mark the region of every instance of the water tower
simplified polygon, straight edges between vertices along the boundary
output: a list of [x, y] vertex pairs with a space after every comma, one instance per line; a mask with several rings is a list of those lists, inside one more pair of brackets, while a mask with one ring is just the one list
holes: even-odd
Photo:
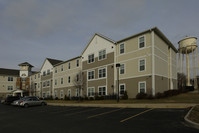
[[[178, 42], [179, 46], [178, 53], [178, 72], [180, 73], [184, 73], [184, 66], [186, 66], [186, 86], [192, 86], [190, 80], [190, 62], [190, 58], [192, 58], [192, 70], [191, 72], [193, 72], [191, 75], [192, 77], [193, 75], [194, 83], [194, 88], [197, 88], [197, 77], [196, 79], [197, 73], [196, 65], [198, 65], [199, 65], [199, 64], [197, 64], [198, 60], [197, 44], [196, 42], [197, 38], [195, 37], [187, 37], [183, 39]], [[186, 56], [186, 65], [184, 65], [185, 58], [183, 57]]]

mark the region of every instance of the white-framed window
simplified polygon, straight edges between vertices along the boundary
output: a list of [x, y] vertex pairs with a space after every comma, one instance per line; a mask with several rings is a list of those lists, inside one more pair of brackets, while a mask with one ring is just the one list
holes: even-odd
[[50, 75], [50, 69], [47, 70], [47, 75]]
[[119, 45], [119, 52], [120, 54], [124, 54], [125, 50], [124, 45], [124, 43], [123, 43]]
[[100, 68], [99, 71], [99, 76], [97, 77], [102, 78], [106, 77], [106, 68]]
[[13, 86], [8, 86], [7, 90], [8, 89], [9, 90], [13, 90]]
[[125, 66], [126, 65], [122, 64], [120, 66], [120, 74], [124, 74], [125, 72]]
[[68, 65], [68, 69], [72, 68], [71, 67], [71, 63], [69, 61]]
[[39, 90], [40, 87], [40, 83], [37, 84]]
[[70, 83], [71, 79], [70, 75], [69, 77], [68, 75], [68, 83]]
[[38, 75], [38, 78], [40, 78], [40, 72]]
[[90, 54], [89, 56], [88, 54], [88, 63], [90, 63], [94, 62], [94, 54]]
[[144, 71], [145, 71], [146, 67], [146, 60], [144, 59], [140, 59], [139, 62], [139, 72]]
[[71, 97], [71, 89], [68, 89], [68, 91], [67, 96], [70, 97]]
[[79, 88], [76, 88], [75, 96], [78, 97], [79, 95]]
[[55, 85], [57, 85], [57, 79], [55, 79]]
[[146, 81], [142, 81], [138, 83], [139, 89], [138, 87], [138, 92], [141, 93], [146, 93]]
[[99, 51], [99, 58], [97, 59], [102, 60], [106, 58], [106, 50], [103, 50]]
[[9, 76], [8, 79], [8, 81], [13, 81], [13, 77]]
[[45, 97], [50, 97], [50, 93], [51, 92], [47, 91], [47, 96]]
[[46, 82], [44, 80], [43, 85], [43, 87], [46, 87]]
[[43, 71], [43, 76], [46, 76], [46, 71]]
[[76, 67], [79, 67], [79, 60], [76, 60]]
[[57, 90], [54, 90], [54, 96], [56, 99], [57, 95]]
[[88, 71], [88, 80], [94, 79], [95, 75], [95, 71], [94, 70], [92, 71]]
[[144, 48], [145, 46], [145, 36], [141, 36], [138, 38], [138, 42], [139, 48]]
[[46, 98], [46, 94], [47, 93], [43, 92], [43, 98]]
[[63, 100], [64, 96], [64, 91], [62, 90], [60, 90], [60, 98], [62, 98]]
[[62, 64], [61, 67], [61, 71], [65, 70], [64, 69]]
[[46, 85], [47, 87], [50, 86], [50, 81], [45, 81], [47, 82]]
[[76, 77], [76, 81], [79, 81], [79, 74], [77, 74]]
[[61, 78], [61, 84], [63, 84], [64, 80], [63, 82], [63, 78]]
[[55, 73], [57, 73], [57, 67], [55, 67]]
[[88, 92], [87, 96], [88, 94], [88, 97], [93, 97], [95, 94], [95, 88], [93, 87], [89, 87], [87, 92]]
[[125, 84], [120, 84], [120, 96], [123, 96], [125, 91]]
[[106, 94], [106, 87], [104, 86], [100, 86], [102, 87], [98, 87], [98, 95], [101, 96], [105, 96]]

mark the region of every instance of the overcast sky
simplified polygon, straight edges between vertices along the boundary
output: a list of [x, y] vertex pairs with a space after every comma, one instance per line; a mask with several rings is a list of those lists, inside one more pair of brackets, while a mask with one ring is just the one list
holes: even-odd
[[94, 34], [95, 32], [100, 33], [116, 41], [148, 29], [154, 27], [158, 27], [176, 47], [178, 41], [186, 36], [195, 36], [199, 38], [199, 0], [0, 0], [0, 68], [4, 68], [19, 69], [18, 64], [26, 61], [35, 66], [35, 70], [39, 70], [43, 63], [46, 57], [63, 60], [67, 60], [74, 57], [79, 56]]

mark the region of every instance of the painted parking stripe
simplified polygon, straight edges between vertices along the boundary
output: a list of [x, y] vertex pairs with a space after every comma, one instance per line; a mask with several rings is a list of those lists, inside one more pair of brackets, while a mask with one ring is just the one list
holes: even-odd
[[151, 108], [151, 109], [146, 110], [137, 114], [122, 120], [119, 122], [124, 122], [128, 120], [138, 116], [145, 113], [150, 111], [154, 109], [155, 108]]
[[66, 114], [63, 116], [67, 116], [81, 113], [92, 111], [97, 110], [102, 108], [95, 108], [93, 109], [85, 110], [77, 112]]
[[98, 114], [91, 116], [88, 117], [88, 119], [96, 117], [107, 114], [118, 111], [123, 109], [125, 108], [121, 108], [119, 109], [113, 110], [106, 112]]

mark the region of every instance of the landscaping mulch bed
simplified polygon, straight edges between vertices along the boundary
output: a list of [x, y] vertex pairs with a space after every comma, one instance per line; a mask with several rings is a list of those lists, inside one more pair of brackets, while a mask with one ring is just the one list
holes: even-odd
[[195, 106], [191, 112], [188, 117], [188, 119], [194, 122], [199, 123], [199, 105]]

